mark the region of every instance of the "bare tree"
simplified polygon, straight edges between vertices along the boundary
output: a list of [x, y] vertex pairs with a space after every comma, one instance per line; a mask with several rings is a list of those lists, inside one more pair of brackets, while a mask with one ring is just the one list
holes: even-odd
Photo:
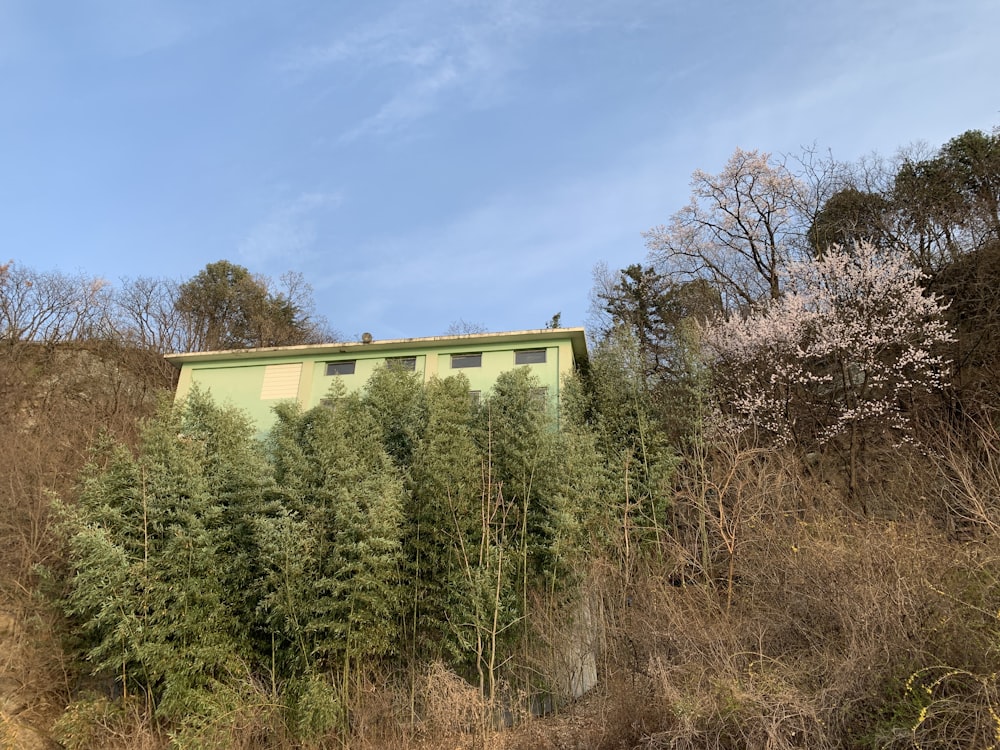
[[833, 162], [816, 158], [814, 152], [807, 151], [798, 160], [798, 170], [788, 168], [787, 161], [756, 150], [747, 151], [737, 148], [721, 173], [714, 175], [698, 170], [692, 175], [690, 203], [672, 216], [669, 224], [652, 228], [644, 234], [652, 263], [662, 273], [678, 281], [708, 280], [718, 289], [727, 308], [746, 307], [764, 299], [779, 299], [784, 291], [784, 277], [790, 263], [808, 256], [808, 230], [834, 177]]
[[482, 324], [477, 322], [469, 321], [461, 318], [451, 322], [443, 335], [468, 335], [485, 333], [489, 330]]
[[271, 298], [285, 300], [295, 311], [302, 338], [301, 343], [322, 343], [342, 340], [340, 332], [333, 328], [327, 319], [316, 311], [313, 287], [309, 284], [302, 272], [296, 271], [286, 271], [279, 279], [279, 283], [275, 284], [267, 277], [257, 277], [259, 282], [263, 284]]
[[125, 344], [163, 354], [187, 349], [184, 327], [174, 308], [178, 293], [178, 284], [174, 281], [149, 277], [141, 277], [133, 279], [123, 279], [120, 288], [115, 291], [113, 312], [109, 325], [116, 339]]
[[110, 288], [105, 280], [80, 274], [68, 275], [58, 272], [40, 272], [12, 261], [0, 266], [0, 339], [11, 344], [28, 341], [50, 343], [79, 340], [98, 336], [110, 302]]

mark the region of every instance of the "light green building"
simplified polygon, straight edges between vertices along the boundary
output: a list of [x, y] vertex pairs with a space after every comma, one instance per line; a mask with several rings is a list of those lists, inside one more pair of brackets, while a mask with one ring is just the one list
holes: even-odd
[[540, 393], [557, 405], [562, 376], [572, 372], [586, 357], [585, 333], [582, 327], [373, 341], [367, 333], [362, 342], [171, 354], [165, 358], [180, 369], [177, 398], [184, 398], [195, 385], [210, 393], [219, 404], [233, 404], [248, 413], [263, 433], [273, 424], [273, 406], [284, 400], [295, 400], [305, 409], [318, 405], [327, 394], [335, 377], [341, 379], [348, 392], [362, 389], [375, 369], [390, 363], [421, 374], [425, 382], [434, 377], [442, 378], [461, 373], [468, 379], [473, 400], [489, 392], [500, 373], [519, 367], [529, 367], [539, 382]]

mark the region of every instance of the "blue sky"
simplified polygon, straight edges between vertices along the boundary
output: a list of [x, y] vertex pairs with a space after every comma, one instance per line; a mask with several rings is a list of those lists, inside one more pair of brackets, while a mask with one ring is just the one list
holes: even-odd
[[645, 258], [641, 232], [665, 221], [687, 201], [692, 170], [719, 171], [736, 146], [789, 154], [812, 142], [844, 161], [923, 140], [934, 147], [966, 130], [1000, 125], [1000, 4], [994, 0], [760, 0], [608, 0], [539, 0], [364, 2], [301, 0], [0, 0], [0, 255], [41, 270], [81, 271], [113, 280], [140, 275], [186, 279], [222, 257], [272, 277], [297, 269], [311, 282], [319, 308], [348, 339], [369, 330], [378, 338], [438, 335], [460, 318], [497, 331], [541, 327], [557, 311], [566, 326], [585, 323], [593, 266], [601, 260], [616, 269]]

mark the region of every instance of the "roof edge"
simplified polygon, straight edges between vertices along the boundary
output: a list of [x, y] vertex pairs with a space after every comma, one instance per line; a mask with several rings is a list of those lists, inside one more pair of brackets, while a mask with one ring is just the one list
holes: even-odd
[[512, 343], [549, 338], [556, 339], [570, 338], [575, 358], [581, 359], [587, 356], [585, 330], [582, 326], [573, 328], [535, 329], [518, 331], [448, 335], [430, 337], [375, 340], [369, 343], [357, 342], [333, 342], [321, 344], [308, 344], [289, 346], [220, 350], [166, 354], [164, 358], [173, 365], [180, 367], [186, 363], [240, 359], [282, 357], [298, 354], [306, 355], [343, 354], [356, 350], [361, 351], [379, 351], [410, 347], [430, 347], [434, 345], [467, 345], [472, 346], [506, 340]]

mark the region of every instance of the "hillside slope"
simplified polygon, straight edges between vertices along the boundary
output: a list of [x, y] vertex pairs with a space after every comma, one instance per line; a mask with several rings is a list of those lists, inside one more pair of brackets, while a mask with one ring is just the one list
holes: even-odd
[[47, 727], [62, 710], [70, 688], [56, 619], [36, 594], [39, 567], [60, 564], [53, 536], [51, 502], [54, 497], [71, 498], [78, 473], [87, 459], [88, 447], [103, 431], [127, 441], [133, 440], [140, 420], [151, 413], [158, 399], [170, 396], [173, 374], [158, 356], [146, 352], [103, 345], [49, 344], [0, 344], [0, 501], [0, 724], [12, 747], [45, 747], [45, 742], [33, 727]]

